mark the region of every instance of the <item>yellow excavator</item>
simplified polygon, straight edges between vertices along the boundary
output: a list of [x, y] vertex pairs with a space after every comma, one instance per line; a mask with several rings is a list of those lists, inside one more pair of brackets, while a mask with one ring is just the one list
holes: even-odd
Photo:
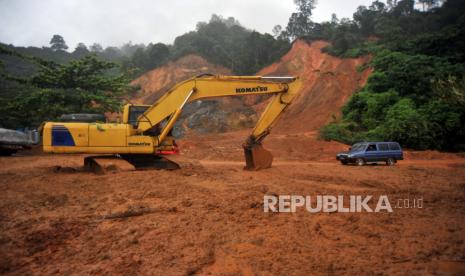
[[261, 144], [263, 140], [268, 134], [279, 116], [291, 103], [300, 89], [301, 82], [295, 77], [228, 76], [223, 76], [206, 74], [198, 76], [180, 83], [169, 90], [152, 105], [138, 105], [128, 104], [124, 106], [122, 123], [112, 123], [46, 122], [43, 126], [43, 151], [50, 153], [67, 153], [106, 154], [102, 156], [89, 156], [84, 159], [85, 166], [95, 170], [99, 167], [98, 158], [121, 158], [132, 164], [137, 169], [153, 168], [158, 169], [175, 169], [180, 168], [178, 164], [170, 160], [168, 155], [178, 153], [178, 148], [174, 139], [171, 135], [171, 131], [186, 104], [198, 100], [217, 97], [272, 94], [272, 99], [261, 116], [252, 132], [243, 145], [246, 163], [245, 170], [258, 170], [271, 167], [273, 157], [270, 152], [264, 149]]

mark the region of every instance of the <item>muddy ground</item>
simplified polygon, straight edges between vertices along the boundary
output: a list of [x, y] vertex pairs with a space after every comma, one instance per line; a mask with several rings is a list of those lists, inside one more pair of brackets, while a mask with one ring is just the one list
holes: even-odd
[[[273, 168], [256, 172], [242, 171], [242, 154], [240, 146], [244, 132], [188, 138], [181, 142], [184, 157], [199, 161], [178, 171], [119, 171], [98, 175], [81, 171], [83, 155], [59, 155], [25, 154], [0, 160], [0, 273], [13, 275], [44, 274], [142, 274], [191, 275], [195, 274], [244, 275], [265, 275], [280, 274], [299, 275], [322, 274], [461, 274], [465, 273], [465, 158], [461, 155], [432, 152], [406, 152], [406, 160], [392, 167], [383, 165], [359, 167], [341, 165], [334, 160], [334, 153], [347, 147], [341, 144], [315, 141], [312, 133], [293, 135], [271, 135], [265, 145], [277, 156]], [[300, 208], [296, 213], [263, 213], [263, 195], [387, 195], [394, 206], [398, 198], [423, 199], [423, 208], [394, 208], [392, 213], [310, 213]], [[64, 167], [56, 171], [56, 165]]]

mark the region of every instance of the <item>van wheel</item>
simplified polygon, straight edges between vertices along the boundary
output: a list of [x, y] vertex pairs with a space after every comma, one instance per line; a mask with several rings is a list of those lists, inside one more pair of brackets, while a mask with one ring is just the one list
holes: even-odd
[[358, 158], [356, 159], [356, 163], [358, 166], [362, 166], [366, 164], [365, 163], [364, 159], [360, 158]]
[[386, 165], [391, 166], [395, 165], [395, 159], [391, 158], [388, 158], [386, 161]]
[[348, 163], [348, 162], [344, 160], [345, 161], [341, 161], [342, 166], [343, 165], [347, 165]]

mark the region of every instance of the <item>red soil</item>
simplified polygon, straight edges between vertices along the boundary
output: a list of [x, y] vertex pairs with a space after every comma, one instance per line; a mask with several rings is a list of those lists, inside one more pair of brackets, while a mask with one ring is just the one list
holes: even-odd
[[277, 62], [261, 70], [257, 75], [276, 76], [299, 76], [303, 82], [302, 90], [292, 104], [277, 126], [278, 131], [283, 132], [301, 132], [314, 131], [333, 120], [333, 116], [339, 116], [341, 108], [352, 94], [364, 85], [371, 71], [367, 69], [362, 72], [358, 72], [358, 67], [369, 62], [369, 56], [354, 59], [338, 58], [321, 52], [321, 49], [329, 44], [322, 41], [317, 41], [310, 43], [301, 40], [297, 40], [293, 45], [291, 50]]
[[192, 54], [183, 57], [175, 61], [150, 71], [141, 76], [131, 83], [135, 85], [140, 85], [141, 89], [140, 91], [133, 100], [133, 102], [151, 104], [170, 88], [177, 83], [195, 76], [206, 73], [229, 75], [231, 74], [230, 70], [218, 65], [211, 64], [202, 57]]
[[[277, 157], [272, 168], [256, 172], [243, 171], [241, 144], [247, 133], [242, 131], [221, 134], [191, 135], [180, 141], [185, 157], [200, 164], [193, 168], [185, 167], [177, 171], [119, 171], [98, 175], [81, 171], [83, 155], [31, 155], [0, 157], [0, 273], [11, 275], [89, 274], [128, 275], [275, 275], [280, 274], [303, 275], [354, 274], [462, 275], [465, 271], [465, 212], [462, 207], [465, 201], [465, 158], [437, 153], [422, 160], [419, 154], [416, 159], [401, 161], [395, 166], [343, 166], [334, 161], [334, 152], [345, 147], [334, 143], [316, 142], [305, 135], [271, 135], [264, 145]], [[387, 195], [393, 205], [400, 199], [423, 199], [423, 208], [395, 209], [393, 213], [309, 213], [301, 209], [295, 213], [263, 213], [263, 195]], [[53, 170], [56, 165], [64, 166], [62, 170]]]
[[[302, 90], [291, 106], [291, 107], [278, 124], [277, 129], [283, 132], [305, 132], [318, 130], [322, 126], [332, 120], [334, 116], [339, 116], [341, 108], [352, 94], [364, 85], [370, 73], [369, 68], [359, 73], [357, 68], [369, 61], [369, 57], [353, 59], [342, 59], [320, 52], [328, 43], [321, 41], [309, 43], [298, 39], [293, 45], [290, 51], [277, 62], [259, 71], [256, 75], [291, 76], [299, 76], [303, 82]], [[202, 73], [225, 74], [232, 74], [229, 70], [220, 66], [211, 64], [201, 57], [194, 55], [188, 55], [176, 61], [151, 71], [134, 80], [133, 84], [141, 85], [141, 90], [132, 101], [140, 103], [152, 103], [168, 89], [178, 82]], [[257, 104], [263, 98], [257, 97], [245, 97], [243, 102], [250, 105]], [[266, 103], [259, 103], [256, 109], [261, 111]], [[226, 99], [223, 101], [237, 103], [237, 99]]]

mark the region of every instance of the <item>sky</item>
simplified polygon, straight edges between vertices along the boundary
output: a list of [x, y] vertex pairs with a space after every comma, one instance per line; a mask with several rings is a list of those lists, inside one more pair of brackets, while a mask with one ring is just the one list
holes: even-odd
[[[271, 33], [274, 26], [278, 24], [285, 27], [289, 17], [296, 9], [293, 0], [160, 0], [0, 0], [0, 42], [21, 46], [49, 46], [49, 41], [54, 34], [59, 34], [63, 36], [71, 50], [80, 42], [90, 45], [96, 42], [105, 47], [110, 46], [120, 46], [127, 42], [147, 44], [161, 42], [171, 45], [176, 37], [194, 29], [198, 21], [209, 21], [212, 14], [217, 14], [226, 17], [232, 16], [238, 20], [245, 28]], [[374, 0], [319, 0], [312, 19], [317, 22], [330, 20], [332, 12], [336, 14], [338, 18], [347, 17], [351, 18], [357, 7], [361, 5], [369, 5]]]

